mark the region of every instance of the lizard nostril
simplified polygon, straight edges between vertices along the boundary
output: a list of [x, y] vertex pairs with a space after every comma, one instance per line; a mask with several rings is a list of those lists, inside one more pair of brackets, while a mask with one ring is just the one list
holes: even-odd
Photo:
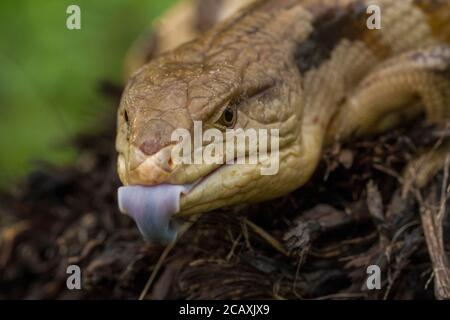
[[[169, 172], [172, 170], [173, 165], [173, 161], [171, 155], [172, 148], [170, 147], [164, 148], [166, 147], [158, 143], [154, 140], [148, 140], [139, 146], [139, 151], [134, 154], [137, 161], [134, 163], [138, 164], [134, 166], [136, 167], [142, 163], [146, 158], [150, 156], [152, 160], [159, 168]], [[137, 156], [140, 154], [142, 156]]]
[[149, 139], [151, 140], [147, 140], [141, 144], [139, 148], [144, 154], [149, 155], [149, 156], [154, 154], [158, 151], [163, 147], [156, 139]]

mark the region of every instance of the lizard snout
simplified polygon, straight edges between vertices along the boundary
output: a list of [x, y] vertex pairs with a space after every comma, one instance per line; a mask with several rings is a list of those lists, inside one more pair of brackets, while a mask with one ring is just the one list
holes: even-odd
[[148, 155], [141, 150], [142, 149], [131, 146], [130, 147], [127, 155], [120, 155], [118, 159], [118, 165], [119, 175], [124, 185], [154, 185], [164, 183], [166, 183], [174, 168], [171, 156], [171, 151], [172, 147], [170, 146], [164, 148], [151, 155]]

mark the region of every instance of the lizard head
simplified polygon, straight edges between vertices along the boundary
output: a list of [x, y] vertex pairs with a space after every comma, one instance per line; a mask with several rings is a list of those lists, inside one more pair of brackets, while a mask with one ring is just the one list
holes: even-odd
[[[295, 65], [292, 43], [307, 34], [307, 14], [299, 7], [269, 6], [262, 1], [264, 5], [255, 6], [196, 40], [163, 55], [144, 66], [131, 77], [124, 91], [118, 113], [116, 147], [118, 154], [118, 173], [124, 186], [119, 191], [119, 207], [134, 218], [144, 236], [155, 241], [165, 241], [173, 236], [168, 227], [170, 215], [185, 215], [209, 211], [221, 207], [244, 203], [258, 202], [280, 196], [297, 187], [301, 179], [296, 172], [295, 163], [302, 154], [299, 141], [302, 115], [300, 74]], [[267, 149], [267, 157], [260, 156], [265, 145]], [[239, 134], [244, 134], [244, 143], [239, 143]], [[189, 134], [180, 140], [179, 132]], [[230, 141], [230, 132], [236, 134]], [[304, 19], [305, 25], [298, 23]], [[208, 160], [206, 154], [213, 158]]]

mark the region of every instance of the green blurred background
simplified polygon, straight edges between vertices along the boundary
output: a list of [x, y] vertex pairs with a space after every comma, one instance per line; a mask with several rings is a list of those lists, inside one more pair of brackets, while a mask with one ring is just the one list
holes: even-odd
[[[78, 132], [90, 130], [99, 123], [98, 116], [107, 103], [98, 90], [99, 84], [104, 80], [117, 84], [122, 84], [123, 64], [125, 53], [136, 38], [149, 24], [156, 17], [172, 4], [175, 0], [87, 0], [73, 1], [51, 0], [47, 1], [29, 0], [19, 1], [0, 1], [0, 188], [3, 188], [19, 178], [33, 168], [34, 160], [44, 160], [59, 164], [72, 162], [75, 156], [73, 149], [63, 143]], [[81, 30], [70, 30], [66, 29], [67, 7], [73, 3], [81, 8]]]

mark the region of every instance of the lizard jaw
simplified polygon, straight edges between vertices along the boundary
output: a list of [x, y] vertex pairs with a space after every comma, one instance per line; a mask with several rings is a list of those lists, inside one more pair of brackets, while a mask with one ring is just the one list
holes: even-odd
[[[202, 182], [214, 175], [223, 166], [219, 166], [190, 184], [171, 184], [167, 182], [146, 185], [138, 184], [130, 184], [123, 186], [118, 189], [118, 200], [119, 210], [123, 213], [129, 215], [137, 224], [138, 228], [145, 239], [151, 242], [164, 244], [175, 239], [177, 232], [172, 223], [172, 217], [178, 214], [182, 208], [185, 198], [189, 195], [190, 191], [198, 187], [202, 188]], [[119, 167], [123, 159], [119, 158]]]

